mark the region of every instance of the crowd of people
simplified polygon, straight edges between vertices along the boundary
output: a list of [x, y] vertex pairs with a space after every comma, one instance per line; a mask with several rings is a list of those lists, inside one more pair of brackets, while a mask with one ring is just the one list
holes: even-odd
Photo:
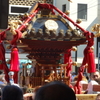
[[64, 84], [64, 83], [58, 81], [54, 81], [52, 82], [51, 82], [43, 86], [36, 88], [35, 89], [33, 92], [33, 93], [30, 94], [30, 93], [25, 94], [21, 88], [17, 86], [13, 85], [9, 85], [5, 86], [2, 90], [1, 96], [1, 100], [23, 100], [23, 99], [25, 100], [26, 97], [30, 95], [31, 96], [33, 97], [29, 99], [32, 100], [49, 100], [47, 99], [52, 100], [68, 100], [66, 99], [72, 100], [76, 100], [76, 96], [74, 92], [69, 86]]
[[[93, 85], [99, 85], [100, 83], [100, 74], [99, 70], [96, 70], [96, 72], [92, 73], [91, 72], [89, 76], [83, 74], [82, 79], [80, 82], [81, 87], [83, 84], [87, 84], [87, 88], [85, 92], [83, 93], [88, 94], [95, 94], [100, 93], [100, 91], [93, 91]], [[78, 77], [75, 73], [72, 73], [72, 83], [75, 83], [77, 81]]]
[[[46, 99], [53, 100], [68, 100], [66, 99], [72, 100], [76, 100], [77, 98], [75, 94], [74, 90], [67, 85], [59, 81], [56, 81], [50, 82], [42, 86], [38, 86], [33, 89], [32, 93], [28, 93], [27, 91], [27, 87], [21, 87], [17, 84], [14, 83], [13, 78], [14, 73], [12, 72], [10, 72], [8, 73], [9, 77], [9, 83], [6, 82], [4, 76], [4, 75], [2, 72], [0, 75], [0, 93], [1, 97], [0, 99], [3, 100], [24, 100], [22, 99], [27, 100], [48, 100]], [[87, 84], [88, 86], [85, 92], [83, 93], [88, 94], [98, 94], [96, 98], [96, 100], [100, 100], [100, 91], [97, 92], [93, 91], [93, 85], [99, 85], [100, 83], [100, 73], [97, 69], [95, 73], [91, 73], [89, 77], [90, 78], [86, 78], [85, 74], [80, 82], [80, 84]], [[76, 82], [77, 80], [77, 75], [74, 74], [76, 73], [71, 73], [73, 74], [72, 77], [72, 82]], [[26, 98], [30, 97], [29, 98], [29, 99]]]

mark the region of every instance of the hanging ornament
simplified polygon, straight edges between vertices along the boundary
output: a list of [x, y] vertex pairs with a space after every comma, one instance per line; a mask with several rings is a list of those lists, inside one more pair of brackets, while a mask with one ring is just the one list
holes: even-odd
[[70, 13], [69, 9], [68, 11], [67, 9], [65, 12], [66, 15], [69, 15]]
[[77, 19], [76, 22], [78, 24], [79, 24], [83, 21], [81, 19]]

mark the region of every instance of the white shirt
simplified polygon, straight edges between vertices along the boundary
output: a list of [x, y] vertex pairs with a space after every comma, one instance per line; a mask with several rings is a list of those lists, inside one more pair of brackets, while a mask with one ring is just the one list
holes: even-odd
[[15, 80], [11, 79], [9, 80], [11, 85], [15, 82], [13, 81]]
[[95, 80], [91, 80], [88, 85], [87, 90], [88, 90], [87, 94], [96, 94], [98, 92], [94, 92], [93, 89], [93, 85], [99, 85]]

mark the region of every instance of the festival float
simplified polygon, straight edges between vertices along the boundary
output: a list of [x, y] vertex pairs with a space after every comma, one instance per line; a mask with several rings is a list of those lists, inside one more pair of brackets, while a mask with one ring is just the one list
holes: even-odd
[[[29, 11], [24, 14], [19, 16], [19, 20], [12, 20], [9, 24], [8, 28], [0, 33], [1, 40], [0, 41], [0, 69], [5, 71], [5, 75], [6, 81], [9, 82], [8, 72], [10, 71], [14, 71], [14, 82], [17, 83], [18, 81], [19, 63], [19, 55], [18, 57], [19, 48], [23, 50], [23, 52], [28, 54], [27, 57], [32, 60], [33, 59], [37, 60], [36, 61], [35, 72], [34, 76], [26, 76], [26, 77], [22, 75], [19, 80], [22, 80], [22, 86], [26, 84], [26, 83], [32, 87], [43, 85], [51, 81], [52, 81], [56, 80], [61, 81], [73, 88], [76, 94], [80, 94], [81, 92], [81, 87], [79, 83], [82, 79], [83, 73], [86, 68], [89, 74], [90, 73], [96, 72], [95, 71], [96, 66], [95, 66], [93, 46], [94, 44], [94, 38], [99, 36], [99, 30], [96, 35], [86, 30], [79, 26], [79, 23], [82, 21], [79, 19], [75, 22], [71, 19], [68, 17], [69, 11], [63, 12], [51, 4], [43, 3], [39, 3], [37, 2], [33, 4], [33, 5], [29, 10]], [[75, 85], [73, 86], [70, 84], [71, 78], [70, 74], [72, 69], [72, 66], [76, 66], [77, 62], [72, 61], [71, 52], [72, 50], [75, 51], [77, 50], [76, 46], [82, 45], [84, 44], [87, 46], [84, 50], [84, 54], [83, 61], [79, 69], [78, 75], [78, 79]], [[5, 57], [5, 50], [3, 45], [3, 41], [7, 41], [5, 42], [9, 44], [6, 49], [10, 49], [11, 51], [10, 69], [7, 68]], [[6, 39], [6, 32], [9, 31], [12, 33], [13, 37], [14, 38], [10, 41]], [[98, 28], [97, 25], [93, 26], [92, 31], [96, 31], [100, 29]], [[64, 63], [59, 63], [60, 58], [61, 60], [62, 54], [64, 57]], [[71, 22], [75, 27], [74, 29], [67, 23]], [[59, 69], [59, 73], [57, 73], [58, 67]], [[23, 45], [24, 46], [19, 46], [19, 45]], [[25, 81], [23, 84], [23, 80]]]

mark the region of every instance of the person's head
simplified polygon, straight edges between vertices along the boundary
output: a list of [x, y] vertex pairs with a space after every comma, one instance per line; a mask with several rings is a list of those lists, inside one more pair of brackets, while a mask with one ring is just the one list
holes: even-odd
[[95, 81], [99, 81], [98, 80], [100, 77], [100, 73], [97, 69], [96, 72], [93, 73], [93, 77]]
[[27, 87], [23, 87], [21, 88], [23, 93], [23, 94], [27, 93]]
[[76, 97], [74, 92], [70, 87], [63, 83], [58, 81], [53, 81], [55, 82], [51, 82], [39, 88], [36, 93], [34, 100], [76, 100]]
[[100, 100], [100, 92], [98, 95], [97, 93], [96, 100]]
[[14, 73], [15, 72], [10, 71], [8, 74], [10, 79], [13, 79]]
[[1, 96], [2, 100], [23, 100], [23, 93], [21, 89], [17, 86], [11, 85], [7, 86], [5, 86], [2, 91], [2, 95]]

